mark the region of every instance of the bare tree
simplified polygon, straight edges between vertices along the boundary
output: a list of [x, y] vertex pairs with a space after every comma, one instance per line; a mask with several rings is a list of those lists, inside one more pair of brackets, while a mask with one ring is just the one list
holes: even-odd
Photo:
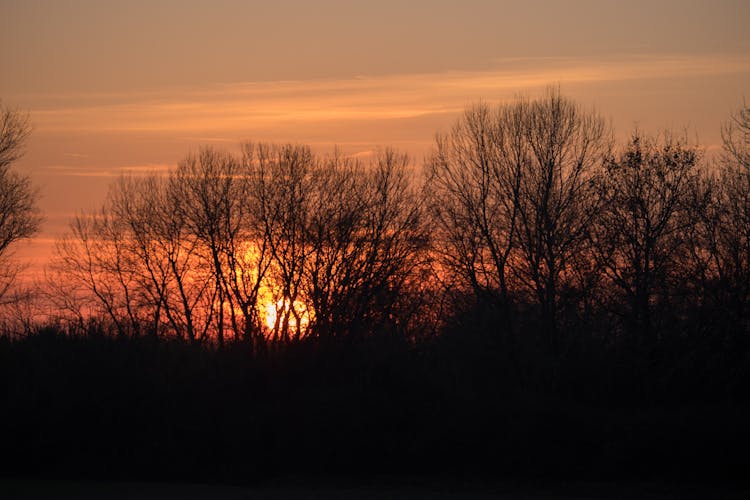
[[468, 109], [449, 134], [436, 137], [436, 150], [428, 163], [428, 178], [426, 193], [437, 228], [434, 238], [436, 251], [440, 254], [442, 266], [464, 286], [472, 290], [478, 298], [495, 302], [506, 311], [510, 301], [508, 265], [516, 240], [521, 163], [526, 152], [521, 140], [520, 108], [502, 107], [493, 109], [483, 103]]
[[744, 104], [722, 127], [722, 136], [725, 155], [724, 162], [730, 164], [735, 164], [750, 170], [750, 106]]
[[307, 228], [308, 255], [304, 281], [305, 298], [313, 305], [315, 333], [321, 336], [346, 335], [354, 336], [388, 326], [396, 326], [393, 320], [400, 317], [399, 300], [406, 295], [408, 282], [423, 262], [428, 239], [422, 216], [422, 204], [407, 170], [409, 163], [408, 157], [386, 149], [371, 163], [363, 163], [335, 156], [320, 165], [313, 176], [314, 192]]
[[11, 164], [22, 156], [24, 144], [31, 130], [27, 115], [19, 111], [4, 107], [0, 101], [0, 265], [3, 270], [0, 277], [0, 299], [6, 293], [14, 281], [20, 268], [9, 260], [8, 249], [15, 242], [30, 237], [38, 231], [41, 220], [36, 204], [37, 191], [32, 187], [30, 177], [11, 170]]
[[409, 281], [416, 274], [421, 272], [426, 249], [429, 243], [428, 231], [423, 220], [423, 207], [418, 195], [416, 180], [409, 175], [409, 157], [388, 149], [379, 154], [374, 163], [368, 170], [367, 180], [369, 205], [365, 222], [366, 246], [363, 255], [365, 259], [363, 285], [358, 292], [360, 307], [354, 309], [356, 319], [376, 326], [388, 323], [389, 317], [396, 318], [402, 315], [403, 311], [397, 313], [400, 299], [406, 294]]
[[[56, 254], [51, 264], [51, 273], [48, 278], [52, 284], [49, 290], [57, 292], [49, 298], [60, 306], [68, 308], [78, 316], [83, 316], [82, 311], [89, 311], [94, 314], [101, 313], [110, 321], [120, 335], [131, 333], [129, 328], [138, 323], [136, 305], [131, 299], [133, 290], [136, 286], [131, 270], [132, 266], [127, 254], [127, 243], [122, 226], [118, 225], [105, 209], [98, 212], [80, 214], [71, 221], [69, 234], [58, 241], [56, 247]], [[68, 284], [65, 290], [61, 290], [54, 284], [63, 280]]]
[[3, 106], [0, 100], [0, 169], [4, 169], [17, 160], [23, 155], [25, 142], [31, 131], [28, 115], [17, 110]]
[[258, 169], [253, 187], [257, 192], [264, 234], [272, 260], [268, 275], [271, 296], [276, 318], [272, 331], [273, 338], [282, 341], [302, 337], [304, 324], [309, 321], [309, 314], [302, 300], [302, 284], [308, 257], [307, 234], [306, 229], [314, 190], [312, 181], [316, 160], [309, 147], [292, 145], [260, 145], [257, 151]]
[[[165, 303], [168, 275], [165, 262], [157, 252], [158, 235], [153, 232], [154, 215], [160, 207], [153, 206], [158, 204], [157, 180], [152, 176], [143, 178], [130, 176], [123, 176], [113, 183], [103, 206], [104, 216], [113, 222], [100, 228], [99, 237], [112, 243], [113, 254], [104, 256], [105, 268], [109, 267], [110, 273], [121, 282], [126, 311], [131, 323], [133, 334], [139, 334], [141, 321], [139, 316], [150, 310], [152, 319], [149, 331], [154, 334], [158, 333], [163, 309], [170, 316], [169, 305]], [[132, 282], [132, 286], [127, 286], [127, 282]]]
[[258, 157], [262, 155], [263, 146], [247, 143], [242, 147], [241, 172], [233, 181], [237, 184], [233, 194], [238, 198], [227, 206], [228, 210], [224, 217], [227, 238], [225, 252], [228, 291], [232, 296], [244, 319], [244, 338], [254, 343], [257, 348], [262, 348], [264, 341], [263, 334], [264, 324], [262, 296], [268, 287], [267, 277], [272, 261], [272, 251], [266, 226], [261, 217], [263, 213], [263, 196], [266, 179]]
[[597, 199], [593, 195], [594, 181], [611, 147], [611, 131], [596, 113], [583, 111], [571, 101], [561, 96], [558, 89], [549, 89], [544, 97], [534, 100], [522, 98], [492, 110], [484, 104], [469, 109], [448, 136], [437, 138], [437, 151], [431, 160], [428, 193], [439, 230], [437, 248], [443, 247], [443, 265], [455, 274], [480, 297], [495, 295], [501, 304], [508, 304], [511, 294], [523, 294], [539, 306], [550, 348], [557, 351], [557, 316], [562, 287], [573, 281], [572, 263], [585, 250], [587, 231], [598, 209]]
[[229, 292], [227, 284], [227, 268], [225, 264], [228, 243], [235, 231], [234, 226], [241, 220], [236, 213], [237, 207], [244, 203], [244, 193], [239, 189], [237, 180], [240, 175], [240, 163], [229, 154], [207, 148], [202, 150], [196, 155], [190, 155], [180, 163], [173, 177], [171, 189], [175, 198], [179, 200], [179, 204], [176, 208], [181, 211], [190, 233], [198, 239], [205, 253], [204, 257], [211, 268], [213, 283], [212, 292], [215, 296], [216, 333], [219, 344], [224, 343], [228, 327], [232, 328], [236, 337], [241, 331], [236, 319], [233, 296]]
[[158, 330], [164, 316], [173, 332], [179, 336], [185, 335], [191, 342], [206, 336], [212, 314], [206, 303], [210, 281], [199, 256], [199, 241], [196, 235], [190, 233], [183, 209], [183, 201], [171, 189], [174, 176], [166, 177], [153, 174], [145, 177], [122, 177], [114, 185], [107, 203], [108, 210], [126, 228], [129, 251], [134, 262], [133, 272], [139, 284], [140, 293], [148, 303], [146, 309], [152, 311], [153, 322], [150, 330], [153, 334]]
[[679, 260], [678, 253], [682, 251], [686, 232], [689, 228], [690, 218], [685, 216], [691, 187], [697, 174], [696, 168], [701, 156], [700, 151], [666, 133], [662, 142], [645, 137], [637, 130], [621, 154], [607, 162], [605, 173], [599, 184], [602, 208], [592, 233], [597, 259], [611, 284], [619, 290], [628, 306], [625, 316], [640, 345], [653, 345], [652, 313], [653, 303], [657, 298], [666, 299]]
[[748, 331], [750, 314], [750, 109], [745, 106], [733, 116], [723, 125], [724, 154], [720, 159], [717, 172], [711, 175], [707, 173], [694, 183], [688, 216], [692, 222], [689, 236], [691, 260], [688, 264], [692, 270], [690, 278], [697, 294], [702, 294], [704, 300], [716, 307], [724, 319], [728, 319], [737, 331]]
[[168, 190], [167, 180], [161, 176], [150, 175], [143, 177], [123, 176], [113, 183], [102, 207], [97, 213], [79, 215], [72, 221], [70, 234], [58, 242], [57, 251], [52, 267], [52, 280], [66, 279], [70, 286], [68, 293], [57, 294], [52, 300], [76, 313], [89, 301], [90, 307], [99, 308], [112, 323], [120, 334], [138, 335], [143, 331], [156, 335], [166, 330], [193, 341], [205, 338], [213, 313], [211, 300], [207, 299], [211, 273], [207, 273], [197, 250], [197, 238], [187, 232], [187, 225], [178, 208], [178, 203]]
[[518, 246], [519, 250], [518, 277], [535, 296], [539, 305], [553, 352], [558, 350], [557, 317], [561, 288], [571, 281], [571, 264], [582, 253], [586, 251], [588, 230], [600, 206], [594, 190], [596, 180], [603, 162], [610, 154], [612, 142], [611, 132], [601, 117], [594, 112], [585, 112], [573, 102], [561, 96], [558, 89], [549, 89], [543, 98], [532, 101], [522, 100], [515, 104], [519, 118], [514, 126], [521, 128], [513, 133], [519, 136], [524, 153], [521, 157], [518, 211]]
[[[422, 262], [427, 243], [419, 198], [408, 174], [408, 157], [384, 150], [371, 165], [337, 157], [322, 161], [305, 146], [244, 145], [242, 159], [208, 149], [188, 158], [166, 176], [123, 177], [114, 182], [100, 211], [75, 218], [69, 235], [59, 243], [55, 266], [58, 276], [67, 275], [109, 319], [118, 332], [137, 334], [145, 323], [149, 332], [170, 332], [197, 341], [209, 335], [223, 343], [230, 332], [260, 349], [267, 340], [287, 342], [315, 333], [322, 336], [375, 330], [382, 325], [399, 323], [395, 318], [404, 307], [400, 299]], [[275, 321], [264, 329], [265, 314]], [[66, 306], [76, 302], [66, 294]]]
[[341, 309], [349, 311], [349, 293], [356, 285], [362, 254], [362, 230], [367, 209], [367, 201], [364, 195], [365, 173], [360, 162], [334, 155], [321, 167], [314, 169], [312, 185], [315, 189], [315, 196], [310, 205], [311, 213], [305, 229], [310, 254], [305, 271], [305, 288], [306, 296], [315, 312], [315, 331], [321, 337], [336, 335], [337, 319], [342, 313]]
[[712, 253], [716, 276], [722, 292], [724, 304], [728, 307], [730, 316], [748, 332], [750, 313], [750, 168], [741, 163], [725, 165], [721, 172], [720, 185], [717, 195], [717, 223], [715, 227], [715, 245], [712, 249]]

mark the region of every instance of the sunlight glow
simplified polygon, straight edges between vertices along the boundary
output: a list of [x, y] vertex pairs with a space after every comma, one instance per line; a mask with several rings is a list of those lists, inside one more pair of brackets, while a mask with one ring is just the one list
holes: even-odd
[[281, 323], [287, 315], [288, 317], [288, 325], [289, 331], [294, 332], [298, 330], [302, 333], [306, 331], [309, 325], [311, 317], [307, 307], [301, 301], [295, 300], [292, 304], [292, 309], [290, 309], [289, 301], [283, 299], [276, 302], [269, 302], [265, 307], [265, 318], [266, 326], [270, 332], [279, 331], [282, 327]]

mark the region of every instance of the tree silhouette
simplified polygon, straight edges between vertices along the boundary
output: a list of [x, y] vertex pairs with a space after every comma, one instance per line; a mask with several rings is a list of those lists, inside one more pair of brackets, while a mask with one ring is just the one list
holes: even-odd
[[428, 162], [428, 182], [425, 190], [436, 226], [435, 248], [445, 273], [444, 279], [469, 289], [480, 299], [494, 303], [503, 311], [507, 319], [510, 303], [510, 280], [508, 265], [512, 252], [516, 249], [520, 184], [523, 147], [520, 142], [519, 110], [507, 107], [492, 109], [484, 103], [468, 109], [449, 134], [437, 136], [435, 152]]
[[[59, 241], [53, 282], [66, 275], [75, 286], [53, 298], [80, 317], [82, 308], [98, 306], [121, 334], [170, 332], [191, 342], [211, 337], [221, 345], [228, 338], [248, 341], [260, 351], [267, 341], [289, 342], [309, 335], [332, 336], [375, 330], [394, 319], [403, 292], [423, 260], [428, 246], [417, 191], [407, 176], [408, 158], [386, 150], [370, 165], [338, 157], [320, 159], [303, 146], [245, 144], [241, 158], [207, 148], [188, 157], [167, 175], [125, 176], [114, 182], [100, 211], [80, 215], [72, 222], [70, 235]], [[86, 295], [94, 301], [84, 305], [74, 297]], [[266, 325], [268, 309], [273, 309], [273, 325]]]
[[1, 301], [14, 282], [19, 270], [18, 266], [10, 261], [8, 253], [9, 247], [18, 241], [30, 237], [38, 231], [41, 220], [36, 204], [37, 191], [32, 187], [30, 177], [11, 170], [11, 165], [23, 155], [24, 144], [31, 131], [28, 116], [20, 111], [5, 107], [0, 101], [0, 296]]
[[675, 274], [689, 221], [684, 216], [688, 207], [688, 196], [701, 152], [666, 133], [662, 144], [636, 131], [625, 148], [616, 159], [608, 161], [598, 184], [602, 203], [600, 212], [591, 232], [597, 260], [610, 283], [619, 290], [627, 306], [625, 318], [641, 346], [653, 345], [652, 316], [653, 302], [658, 298], [667, 299]]
[[725, 152], [714, 164], [704, 162], [701, 149], [673, 135], [648, 136], [637, 130], [615, 150], [609, 128], [597, 113], [584, 110], [552, 88], [538, 99], [520, 98], [497, 107], [482, 103], [469, 107], [446, 134], [439, 134], [420, 178], [407, 156], [385, 148], [369, 159], [319, 154], [300, 144], [242, 144], [238, 155], [207, 147], [187, 156], [171, 171], [116, 178], [99, 210], [79, 213], [58, 245], [47, 298], [67, 313], [24, 323], [20, 331], [0, 323], [0, 423], [5, 427], [3, 472], [36, 470], [107, 477], [149, 477], [251, 481], [277, 471], [293, 474], [423, 473], [433, 476], [470, 471], [494, 477], [642, 477], [659, 481], [665, 463], [667, 481], [681, 473], [723, 480], [747, 476], [750, 303], [750, 168], [747, 164], [747, 108], [734, 115], [723, 129]]
[[594, 191], [594, 181], [611, 147], [611, 133], [597, 114], [582, 111], [575, 103], [561, 96], [558, 89], [550, 88], [543, 98], [532, 100], [520, 98], [514, 103], [501, 106], [494, 111], [483, 105], [469, 109], [447, 137], [437, 136], [437, 151], [430, 162], [430, 183], [427, 189], [444, 249], [442, 264], [480, 297], [495, 295], [501, 304], [508, 304], [511, 290], [538, 304], [548, 347], [556, 357], [558, 349], [558, 311], [562, 288], [573, 280], [571, 266], [586, 247], [588, 229], [599, 208]]
[[691, 271], [690, 280], [696, 298], [716, 309], [715, 321], [731, 325], [734, 340], [745, 335], [750, 327], [750, 203], [750, 112], [746, 106], [734, 115], [723, 126], [724, 151], [714, 174], [706, 174], [693, 186], [689, 217], [692, 223], [689, 241], [691, 261], [686, 264]]
[[725, 153], [724, 162], [731, 164], [733, 163], [746, 169], [750, 169], [750, 106], [744, 104], [739, 110], [730, 117], [730, 119], [723, 124], [722, 129], [723, 148]]
[[584, 111], [572, 101], [561, 96], [559, 89], [550, 89], [544, 98], [534, 101], [522, 101], [517, 104], [519, 119], [515, 122], [514, 135], [520, 138], [518, 149], [524, 152], [519, 165], [520, 172], [518, 242], [519, 252], [518, 275], [527, 288], [532, 291], [541, 309], [541, 316], [553, 354], [557, 357], [559, 346], [557, 318], [561, 288], [572, 280], [570, 267], [577, 257], [586, 250], [588, 230], [601, 207], [593, 189], [603, 162], [612, 148], [611, 132], [598, 114]]

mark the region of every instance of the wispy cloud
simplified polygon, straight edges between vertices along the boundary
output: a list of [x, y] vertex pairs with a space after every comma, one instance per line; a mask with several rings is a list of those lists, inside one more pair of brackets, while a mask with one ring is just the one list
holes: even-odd
[[240, 83], [168, 90], [125, 95], [68, 96], [34, 112], [34, 118], [40, 128], [51, 131], [58, 130], [90, 132], [167, 132], [197, 137], [205, 142], [222, 141], [222, 134], [287, 125], [291, 123], [321, 123], [405, 119], [437, 114], [456, 113], [469, 102], [480, 98], [495, 99], [511, 98], [518, 90], [538, 88], [552, 82], [573, 85], [618, 81], [628, 82], [666, 78], [687, 78], [735, 73], [750, 72], [750, 56], [624, 56], [618, 58], [596, 59], [559, 58], [498, 60], [494, 69], [486, 71], [451, 71], [439, 73], [380, 76], [361, 76], [347, 79]]
[[144, 165], [130, 165], [126, 166], [97, 168], [60, 165], [49, 165], [39, 167], [44, 170], [49, 174], [53, 174], [78, 177], [117, 177], [121, 175], [130, 173], [139, 174], [162, 174], [175, 167], [175, 165], [165, 164], [148, 164]]

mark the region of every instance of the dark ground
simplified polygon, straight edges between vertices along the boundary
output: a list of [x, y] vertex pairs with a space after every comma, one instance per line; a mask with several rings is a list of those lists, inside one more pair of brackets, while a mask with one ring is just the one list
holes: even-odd
[[719, 392], [723, 378], [705, 378], [705, 369], [688, 370], [683, 378], [633, 375], [633, 371], [618, 372], [605, 360], [581, 362], [562, 370], [554, 385], [545, 385], [544, 375], [519, 377], [508, 370], [499, 352], [447, 343], [373, 342], [329, 349], [300, 344], [258, 359], [240, 345], [216, 349], [160, 339], [119, 339], [107, 336], [70, 337], [48, 330], [19, 341], [0, 340], [0, 427], [3, 431], [0, 461], [1, 498], [292, 498], [749, 498], [750, 414], [743, 391]]
[[340, 500], [354, 499], [369, 500], [392, 499], [480, 500], [489, 499], [512, 500], [595, 500], [634, 499], [655, 500], [678, 499], [750, 499], [750, 487], [735, 484], [647, 483], [597, 483], [563, 482], [536, 484], [489, 483], [479, 481], [457, 482], [446, 484], [444, 480], [429, 479], [389, 481], [382, 480], [336, 485], [291, 481], [288, 486], [273, 485], [258, 487], [201, 484], [73, 482], [56, 481], [36, 482], [15, 480], [0, 485], [0, 495], [9, 500], [58, 499], [63, 500], [104, 498], [116, 500], [136, 499], [233, 500], [303, 500], [323, 499]]

